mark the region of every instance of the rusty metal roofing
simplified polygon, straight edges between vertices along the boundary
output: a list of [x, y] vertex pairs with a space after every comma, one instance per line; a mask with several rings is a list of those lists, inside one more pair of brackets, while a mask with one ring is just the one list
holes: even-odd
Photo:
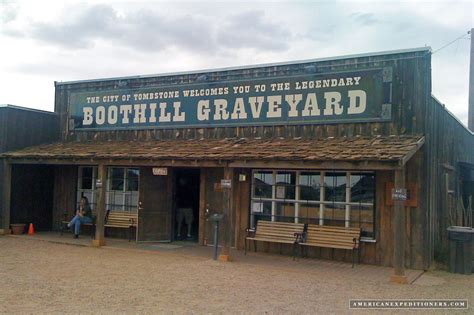
[[410, 158], [424, 142], [424, 136], [387, 136], [361, 137], [357, 136], [349, 138], [344, 137], [317, 139], [285, 138], [261, 139], [234, 138], [228, 139], [213, 139], [134, 141], [80, 142], [62, 142], [31, 147], [11, 152], [6, 152], [1, 156], [13, 159], [113, 159], [120, 160], [124, 159], [145, 160], [202, 160], [287, 161], [372, 161], [391, 162], [402, 161]]

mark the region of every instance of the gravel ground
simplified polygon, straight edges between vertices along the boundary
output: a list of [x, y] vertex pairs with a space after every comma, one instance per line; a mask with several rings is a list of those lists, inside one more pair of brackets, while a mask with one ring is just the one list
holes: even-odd
[[[178, 255], [171, 252], [142, 251], [138, 250], [83, 247], [10, 237], [0, 237], [0, 277], [2, 284], [0, 291], [0, 313], [202, 313], [349, 313], [348, 304], [349, 299], [375, 298], [407, 298], [411, 299], [430, 298], [450, 299], [459, 298], [474, 300], [474, 276], [455, 275], [440, 271], [427, 272], [412, 285], [395, 285], [383, 280], [371, 280], [369, 274], [366, 281], [332, 270], [314, 270], [310, 272], [299, 270], [296, 264], [294, 268], [282, 268], [271, 264], [267, 266], [242, 262], [220, 263], [202, 257]], [[472, 307], [457, 313], [472, 313]]]

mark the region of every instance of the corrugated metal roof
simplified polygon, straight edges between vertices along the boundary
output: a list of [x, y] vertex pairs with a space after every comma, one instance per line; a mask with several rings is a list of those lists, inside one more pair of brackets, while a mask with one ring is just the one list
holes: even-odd
[[370, 161], [393, 162], [401, 161], [412, 156], [424, 142], [424, 136], [377, 136], [375, 137], [366, 137], [310, 139], [249, 139], [245, 138], [219, 139], [135, 141], [128, 142], [120, 141], [94, 142], [63, 142], [37, 146], [3, 154], [0, 156], [16, 159], [70, 159], [159, 160], [248, 161], [342, 161], [352, 162], [361, 161]]
[[20, 106], [9, 104], [0, 104], [0, 108], [8, 108], [13, 109], [26, 111], [35, 112], [46, 114], [49, 114], [58, 115], [54, 112], [31, 108]]

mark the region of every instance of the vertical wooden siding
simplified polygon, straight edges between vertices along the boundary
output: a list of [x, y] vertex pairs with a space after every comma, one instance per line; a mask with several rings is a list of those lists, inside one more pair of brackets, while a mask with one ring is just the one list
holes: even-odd
[[76, 208], [76, 194], [78, 170], [77, 166], [71, 166], [67, 165], [65, 166], [56, 166], [54, 174], [54, 186], [53, 209], [53, 229], [59, 229], [60, 224], [64, 217], [64, 213], [66, 212], [68, 218], [71, 218], [75, 212]]

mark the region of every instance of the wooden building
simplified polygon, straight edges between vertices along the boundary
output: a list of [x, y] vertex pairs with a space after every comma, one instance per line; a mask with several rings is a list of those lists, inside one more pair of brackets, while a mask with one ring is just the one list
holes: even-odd
[[[474, 158], [474, 136], [431, 95], [431, 53], [428, 47], [409, 50], [205, 71], [56, 83], [55, 111], [60, 121], [60, 142], [3, 153], [6, 168], [18, 166], [51, 169], [54, 175], [46, 180], [53, 187], [52, 206], [48, 211], [53, 229], [58, 227], [65, 209], [72, 215], [80, 196], [86, 195], [98, 212], [98, 221], [106, 210], [138, 213], [137, 241], [172, 241], [183, 237], [185, 223], [192, 225], [191, 238], [202, 245], [212, 244], [212, 228], [206, 217], [211, 213], [226, 213], [224, 245], [243, 249], [246, 228], [254, 226], [258, 220], [267, 220], [356, 227], [362, 228], [361, 262], [365, 263], [421, 269], [428, 269], [432, 263], [436, 247], [445, 241], [445, 229], [460, 200], [472, 197]], [[350, 253], [332, 249], [309, 250], [309, 256], [350, 261]], [[408, 198], [405, 202], [392, 200], [392, 188], [400, 189]], [[290, 253], [291, 248], [265, 245], [260, 250]], [[191, 223], [178, 211], [183, 208], [192, 208]], [[103, 243], [103, 227], [98, 227], [96, 245]], [[11, 206], [7, 197], [3, 202], [4, 215]], [[463, 221], [468, 216], [465, 211], [455, 219]]]
[[[7, 104], [0, 104], [0, 154], [4, 152], [11, 151], [40, 144], [55, 142], [59, 140], [59, 122], [58, 117], [55, 113], [23, 107]], [[23, 190], [24, 185], [28, 185], [28, 181], [34, 180], [45, 175], [46, 169], [41, 169], [24, 165], [15, 165], [10, 169], [13, 174], [14, 181], [5, 185], [3, 179], [12, 176], [4, 173], [4, 166], [3, 161], [0, 165], [0, 192], [13, 185], [15, 193]], [[10, 217], [10, 208], [5, 214], [0, 216], [0, 231], [4, 226], [8, 228], [10, 223], [24, 222], [31, 217], [35, 217], [34, 206], [34, 201], [31, 200], [23, 204], [27, 207], [17, 206], [17, 198], [22, 198], [21, 194], [12, 194], [11, 209], [12, 216]], [[37, 187], [45, 190], [40, 193], [47, 195], [53, 193], [52, 187]], [[52, 228], [51, 219], [45, 218], [41, 221], [46, 227]], [[2, 210], [3, 201], [3, 193], [0, 193], [0, 210]], [[52, 201], [49, 205], [45, 204], [44, 206], [50, 209], [52, 206]], [[49, 176], [53, 176], [52, 172]]]

